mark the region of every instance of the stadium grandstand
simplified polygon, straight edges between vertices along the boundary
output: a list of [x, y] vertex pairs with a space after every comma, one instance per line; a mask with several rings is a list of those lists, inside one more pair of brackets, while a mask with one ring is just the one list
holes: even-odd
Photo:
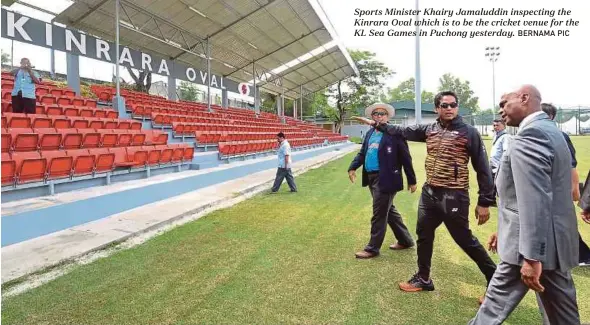
[[[55, 76], [55, 51], [66, 52], [66, 85], [46, 77], [37, 85], [35, 114], [13, 113], [12, 92], [15, 82], [11, 68], [20, 58], [11, 57], [12, 62], [2, 70], [2, 244], [4, 261], [6, 248], [106, 217], [153, 202], [145, 200], [147, 193], [162, 192], [164, 188], [153, 187], [147, 178], [175, 173], [171, 183], [189, 182], [195, 171], [204, 171], [200, 179], [207, 178], [206, 170], [229, 164], [233, 178], [246, 176], [254, 170], [239, 164], [262, 164], [276, 154], [278, 133], [283, 131], [295, 151], [308, 158], [350, 146], [348, 138], [299, 119], [297, 105], [292, 116], [284, 116], [284, 100], [291, 99], [300, 105], [302, 98], [359, 72], [339, 40], [317, 0], [209, 1], [200, 1], [198, 7], [183, 0], [160, 1], [128, 0], [88, 0], [69, 2], [65, 10], [53, 13], [24, 1], [8, 1], [2, 0], [2, 39], [51, 49], [51, 76]], [[120, 83], [120, 67], [147, 71], [167, 81], [168, 98], [123, 88]], [[84, 62], [106, 62], [115, 66], [116, 78], [113, 84], [101, 82], [90, 85], [90, 93], [84, 96], [81, 90], [80, 57], [92, 59]], [[55, 257], [37, 256], [43, 261], [24, 271], [9, 262], [3, 264], [2, 282], [61, 261], [68, 256]], [[84, 189], [95, 189], [94, 196], [55, 206], [51, 204], [22, 208], [33, 200], [49, 200], [59, 194], [76, 193]], [[206, 87], [206, 102], [181, 101], [178, 97], [177, 84], [179, 80]], [[109, 187], [129, 181], [141, 181], [135, 189], [141, 200], [134, 200], [123, 195], [110, 197]], [[260, 95], [263, 91], [278, 95], [276, 113], [260, 112]], [[232, 93], [252, 101], [254, 109], [230, 107], [228, 98]], [[54, 15], [49, 22], [23, 14], [31, 9]], [[89, 211], [94, 199], [114, 209]], [[163, 200], [195, 189], [190, 187], [162, 195]], [[210, 102], [214, 91], [221, 92], [222, 104], [217, 105]], [[224, 180], [211, 176], [205, 183], [213, 184]], [[276, 168], [275, 162], [266, 164], [257, 170]]]

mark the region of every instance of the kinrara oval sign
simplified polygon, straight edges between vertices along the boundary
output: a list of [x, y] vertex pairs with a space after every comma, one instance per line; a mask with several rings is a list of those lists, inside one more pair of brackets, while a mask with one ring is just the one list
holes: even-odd
[[[115, 44], [78, 31], [55, 25], [10, 11], [3, 8], [1, 12], [1, 36], [4, 38], [71, 53], [110, 63], [115, 63]], [[120, 45], [120, 55], [119, 64], [141, 70], [147, 70], [154, 73], [204, 85], [207, 85], [208, 76], [206, 72], [183, 64], [131, 49]], [[211, 87], [241, 94], [249, 94], [251, 85], [244, 83], [239, 83], [212, 73], [210, 83]]]

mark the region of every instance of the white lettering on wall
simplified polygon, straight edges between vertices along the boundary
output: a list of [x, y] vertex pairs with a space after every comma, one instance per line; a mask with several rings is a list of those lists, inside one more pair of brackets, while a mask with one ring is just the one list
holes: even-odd
[[66, 50], [71, 52], [72, 50], [72, 42], [76, 45], [77, 49], [84, 55], [86, 55], [86, 35], [84, 34], [80, 34], [80, 40], [76, 39], [73, 32], [69, 30], [65, 29], [66, 43]]
[[151, 64], [152, 58], [149, 54], [143, 53], [142, 54], [142, 65], [141, 63], [142, 70], [146, 70], [146, 65], [147, 66], [149, 71], [151, 71], [153, 70]]
[[202, 72], [204, 71], [199, 71], [200, 73], [202, 84], [207, 85], [206, 81], [207, 79], [207, 73]]
[[218, 88], [217, 80], [215, 75], [212, 75], [211, 78], [211, 87], [215, 87]]
[[100, 60], [104, 56], [106, 60], [110, 62], [111, 61], [110, 54], [108, 53], [110, 49], [110, 45], [109, 43], [105, 41], [100, 39], [96, 39], [96, 58]]
[[46, 44], [47, 46], [51, 46], [53, 45], [52, 38], [52, 34], [53, 28], [52, 24], [45, 24], [46, 26]]
[[121, 66], [124, 62], [128, 62], [130, 66], [130, 67], [135, 67], [131, 56], [130, 50], [126, 47], [124, 47], [122, 51], [119, 63]]
[[166, 75], [169, 76], [170, 74], [166, 60], [162, 60], [159, 67], [158, 72], [158, 74], [162, 74], [162, 72], [166, 72], [165, 76]]
[[24, 29], [23, 26], [30, 18], [22, 16], [15, 22], [15, 17], [14, 13], [7, 11], [7, 35], [11, 37], [15, 37], [15, 31], [19, 33], [22, 38], [30, 42], [32, 41], [31, 37], [28, 34]]
[[194, 69], [192, 68], [188, 68], [186, 71], [186, 75], [189, 80], [191, 81], [195, 81], [196, 77], [196, 73]]

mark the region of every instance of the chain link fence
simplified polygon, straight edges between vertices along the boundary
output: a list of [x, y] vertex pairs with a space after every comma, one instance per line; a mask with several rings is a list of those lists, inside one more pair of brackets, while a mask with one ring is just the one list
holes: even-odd
[[[557, 125], [562, 131], [570, 135], [590, 135], [590, 107], [586, 106], [572, 106], [574, 107], [558, 108], [556, 117], [554, 118]], [[476, 127], [482, 135], [492, 135], [493, 129], [492, 125], [494, 119], [499, 118], [498, 115], [487, 113], [462, 116], [464, 121]], [[516, 133], [516, 128], [509, 128], [510, 133]]]

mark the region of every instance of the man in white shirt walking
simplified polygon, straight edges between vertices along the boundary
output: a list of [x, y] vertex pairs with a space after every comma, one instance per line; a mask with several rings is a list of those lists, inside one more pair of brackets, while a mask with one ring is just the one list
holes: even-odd
[[291, 155], [291, 147], [288, 141], [287, 141], [283, 132], [277, 133], [277, 141], [279, 142], [280, 146], [278, 150], [278, 160], [279, 164], [274, 184], [271, 190], [272, 193], [276, 193], [279, 189], [285, 177], [291, 192], [297, 192], [297, 189], [291, 169], [292, 160]]

